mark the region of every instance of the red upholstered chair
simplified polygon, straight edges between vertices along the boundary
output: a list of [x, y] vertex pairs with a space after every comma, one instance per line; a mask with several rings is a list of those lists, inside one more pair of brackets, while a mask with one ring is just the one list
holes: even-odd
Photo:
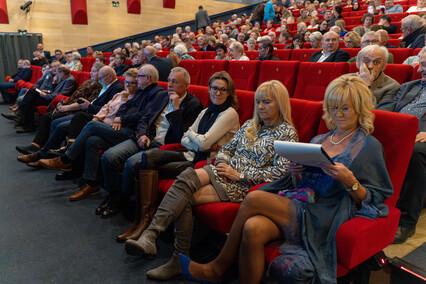
[[181, 60], [180, 62], [180, 66], [184, 68], [189, 72], [191, 79], [191, 84], [198, 85], [200, 76], [201, 66], [202, 60]]
[[330, 63], [324, 62], [320, 63], [302, 62], [299, 68], [296, 87], [293, 97], [295, 98], [302, 99], [318, 101], [322, 101], [324, 96], [325, 90], [329, 83], [336, 78], [348, 72], [349, 70], [349, 66], [346, 62], [334, 63]]
[[348, 52], [350, 56], [350, 58], [355, 57], [356, 57], [358, 53], [360, 50], [360, 48], [342, 48], [342, 50], [344, 50]]
[[273, 80], [279, 80], [284, 84], [287, 89], [290, 96], [290, 98], [293, 94], [297, 78], [298, 71], [300, 62], [296, 61], [263, 61], [261, 64], [258, 85], [266, 81]]
[[228, 72], [233, 80], [235, 85], [235, 89], [255, 91], [257, 85], [259, 74], [261, 61], [231, 61], [229, 65]]
[[393, 54], [394, 58], [394, 63], [397, 64], [402, 64], [404, 61], [406, 59], [413, 54], [413, 49], [409, 48], [393, 48], [389, 51]]
[[80, 85], [79, 79], [80, 77], [80, 73], [82, 72], [78, 71], [70, 71], [71, 74], [75, 79], [78, 85], [79, 87]]
[[[402, 39], [388, 39], [387, 43], [393, 46], [398, 47], [400, 46]], [[392, 53], [393, 49], [388, 50]]]
[[236, 90], [236, 94], [238, 98], [239, 103], [239, 107], [237, 111], [238, 112], [240, 125], [243, 125], [246, 120], [252, 119], [253, 115], [254, 105], [254, 91]]
[[82, 71], [89, 72], [90, 72], [90, 71], [92, 67], [95, 62], [96, 58], [92, 58], [82, 57], [80, 60], [81, 64], [82, 62], [83, 67]]
[[423, 49], [421, 48], [418, 48], [414, 49], [412, 56], [413, 55], [414, 56], [419, 54], [419, 52]]
[[166, 90], [168, 89], [168, 82], [158, 81], [157, 84]]
[[42, 77], [42, 71], [40, 66], [36, 66], [32, 65], [30, 67], [32, 70], [33, 71], [32, 76], [30, 82], [34, 84]]
[[[411, 81], [413, 72], [414, 70], [412, 66], [411, 65], [399, 64], [387, 64], [386, 69], [385, 67], [384, 73], [397, 81], [397, 82], [401, 84], [406, 82]], [[356, 62], [353, 62], [350, 67], [349, 73], [355, 73], [359, 71], [356, 65]]]
[[254, 60], [259, 57], [259, 55], [257, 51], [246, 51], [244, 52], [247, 57], [251, 60]]
[[192, 56], [194, 59], [199, 60], [203, 59], [203, 52], [201, 51], [196, 51], [194, 52], [188, 52], [188, 54]]
[[78, 81], [78, 86], [81, 86], [83, 83], [91, 78], [90, 72], [85, 72], [81, 71], [83, 72], [78, 72], [80, 73]]
[[311, 55], [316, 52], [322, 50], [320, 49], [293, 49], [291, 53], [290, 60], [295, 61], [308, 62]]
[[132, 65], [132, 60], [128, 58], [126, 59], [125, 60], [125, 65], [128, 66]]
[[397, 22], [399, 22], [404, 18], [410, 14], [403, 12], [405, 13], [397, 13], [389, 14], [389, 15], [391, 18], [392, 23]]
[[170, 55], [170, 52], [168, 51], [159, 51], [158, 53], [157, 51], [157, 56], [164, 58], [166, 58], [169, 53]]
[[124, 83], [125, 77], [121, 76], [117, 76], [117, 79], [121, 81], [120, 82], [124, 85]]
[[188, 91], [188, 93], [192, 94], [198, 98], [201, 102], [204, 108], [207, 108], [209, 104], [210, 99], [209, 98], [209, 92], [208, 87], [204, 86], [194, 85], [190, 85]]
[[203, 59], [214, 59], [216, 56], [216, 52], [214, 51], [206, 51], [204, 52], [203, 53]]
[[412, 80], [417, 80], [422, 78], [422, 75], [419, 73], [418, 72], [419, 65], [416, 65], [414, 68], [413, 73]]
[[294, 126], [297, 130], [300, 142], [308, 143], [313, 137], [317, 135], [317, 130], [319, 126], [322, 114], [323, 114], [323, 104], [320, 102], [312, 102], [312, 101], [290, 98], [291, 110], [292, 118]]
[[273, 53], [275, 57], [279, 58], [281, 60], [290, 60], [290, 56], [292, 51], [291, 49], [275, 49]]
[[208, 85], [208, 82], [211, 76], [215, 73], [221, 71], [228, 71], [229, 63], [229, 62], [230, 61], [226, 60], [225, 60], [204, 59], [201, 63], [201, 69], [200, 76], [199, 85], [206, 86]]
[[[337, 257], [337, 278], [346, 275], [349, 271], [376, 254], [392, 243], [397, 229], [400, 213], [395, 207], [405, 175], [411, 155], [418, 126], [418, 120], [413, 116], [402, 114], [375, 110], [376, 119], [374, 124], [375, 128], [373, 135], [381, 142], [385, 152], [387, 169], [391, 179], [394, 189], [394, 195], [385, 201], [389, 208], [389, 216], [373, 220], [357, 217], [343, 224], [336, 233]], [[266, 259], [268, 263], [278, 256], [278, 248], [270, 246], [265, 248]], [[319, 132], [322, 133], [329, 131], [325, 128], [325, 124], [322, 120]]]

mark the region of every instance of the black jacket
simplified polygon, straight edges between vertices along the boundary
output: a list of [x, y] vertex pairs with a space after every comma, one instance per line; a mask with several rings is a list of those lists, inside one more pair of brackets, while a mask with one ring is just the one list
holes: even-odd
[[159, 74], [159, 81], [163, 81], [166, 82], [171, 70], [172, 68], [173, 70], [173, 66], [170, 60], [167, 58], [154, 57], [150, 59], [148, 63], [149, 64], [153, 65], [157, 70]]
[[[347, 62], [350, 58], [350, 57], [349, 53], [343, 50], [339, 49], [338, 49], [332, 54], [324, 61], [322, 62]], [[322, 50], [312, 54], [309, 60], [309, 62], [317, 62], [322, 55]]]
[[109, 86], [109, 88], [98, 97], [94, 100], [92, 102], [89, 106], [87, 110], [88, 113], [95, 114], [99, 112], [102, 107], [106, 104], [112, 99], [114, 95], [124, 90], [124, 88], [121, 82], [117, 79], [116, 81]]

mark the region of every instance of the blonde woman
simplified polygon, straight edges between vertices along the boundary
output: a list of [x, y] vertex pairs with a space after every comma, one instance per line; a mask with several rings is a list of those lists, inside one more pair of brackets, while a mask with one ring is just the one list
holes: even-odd
[[244, 48], [242, 44], [240, 43], [235, 41], [230, 45], [229, 50], [230, 54], [232, 58], [231, 61], [235, 61], [233, 60], [240, 61], [248, 61], [249, 59], [244, 53]]

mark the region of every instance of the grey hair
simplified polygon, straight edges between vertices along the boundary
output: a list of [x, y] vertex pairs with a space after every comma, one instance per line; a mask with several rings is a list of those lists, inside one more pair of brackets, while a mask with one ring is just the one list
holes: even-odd
[[416, 30], [422, 27], [423, 27], [424, 24], [422, 18], [417, 15], [409, 15], [401, 20], [401, 27], [408, 27], [414, 29], [412, 30]]
[[174, 53], [176, 53], [179, 57], [183, 57], [182, 56], [188, 53], [188, 51], [186, 47], [182, 44], [179, 44], [174, 47]]
[[312, 33], [311, 34], [309, 37], [310, 40], [313, 41], [322, 41], [322, 37], [323, 37], [321, 33], [321, 32], [316, 31]]
[[105, 66], [103, 63], [99, 62], [95, 62], [92, 67], [93, 68], [99, 72], [100, 69]]
[[73, 60], [78, 60], [76, 59], [80, 60], [81, 59], [81, 55], [77, 52], [73, 52], [75, 53], [72, 53], [72, 56]]
[[357, 55], [356, 58], [356, 64], [359, 70], [360, 68], [362, 59], [365, 55], [370, 54], [376, 50], [380, 49], [383, 52], [384, 56], [384, 61], [383, 70], [385, 69], [388, 61], [389, 54], [387, 48], [383, 46], [375, 45], [368, 45], [360, 50]]
[[380, 36], [376, 33], [378, 32], [372, 31], [370, 31], [366, 33], [362, 36], [361, 41], [361, 42], [364, 41], [365, 37], [369, 35], [374, 35], [379, 37], [380, 40]]
[[190, 84], [190, 75], [186, 69], [182, 67], [174, 67], [171, 71], [170, 73], [174, 72], [174, 73], [178, 72], [182, 72], [183, 74], [183, 79], [185, 83]]
[[152, 83], [157, 83], [159, 79], [159, 75], [158, 71], [153, 65], [149, 64], [143, 64], [145, 65], [141, 66], [139, 70], [141, 70], [145, 73], [150, 77]]

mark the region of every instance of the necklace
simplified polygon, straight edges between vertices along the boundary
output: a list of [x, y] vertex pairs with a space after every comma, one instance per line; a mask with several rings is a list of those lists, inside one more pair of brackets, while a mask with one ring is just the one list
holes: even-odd
[[356, 129], [340, 140], [341, 141], [335, 142], [334, 143], [333, 138], [336, 132], [331, 135], [330, 138], [330, 142], [334, 145], [338, 145], [344, 141], [346, 139], [356, 132], [359, 128]]

